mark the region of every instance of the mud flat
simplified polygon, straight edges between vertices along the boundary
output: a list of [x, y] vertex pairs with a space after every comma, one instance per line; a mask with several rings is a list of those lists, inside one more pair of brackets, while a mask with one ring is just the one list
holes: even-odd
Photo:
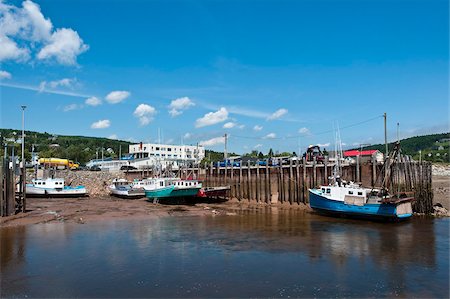
[[[166, 204], [154, 204], [149, 202], [144, 199], [134, 200], [128, 200], [118, 199], [108, 196], [102, 197], [70, 198], [56, 198], [52, 199], [44, 198], [27, 198], [27, 213], [22, 213], [12, 216], [0, 218], [0, 226], [6, 227], [46, 223], [66, 222], [83, 224], [107, 220], [138, 219], [151, 219], [157, 217], [180, 216], [194, 216], [198, 217], [214, 215], [223, 215], [234, 216], [238, 210], [271, 209], [269, 205], [253, 203], [240, 203], [235, 200], [217, 203], [203, 203], [176, 205]], [[276, 205], [277, 209], [291, 209], [310, 210], [306, 205], [289, 205], [281, 204]]]
[[445, 208], [450, 211], [450, 176], [442, 175], [433, 175], [432, 181], [433, 187], [433, 192], [434, 196], [433, 201], [434, 204], [439, 203]]

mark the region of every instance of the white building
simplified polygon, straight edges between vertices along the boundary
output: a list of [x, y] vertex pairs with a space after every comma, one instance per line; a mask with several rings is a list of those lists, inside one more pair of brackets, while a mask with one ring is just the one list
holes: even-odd
[[197, 164], [205, 157], [205, 150], [203, 146], [179, 145], [153, 144], [146, 144], [140, 143], [138, 144], [134, 144], [129, 146], [129, 154], [133, 155], [134, 159], [155, 158], [159, 160], [164, 160], [177, 161]]

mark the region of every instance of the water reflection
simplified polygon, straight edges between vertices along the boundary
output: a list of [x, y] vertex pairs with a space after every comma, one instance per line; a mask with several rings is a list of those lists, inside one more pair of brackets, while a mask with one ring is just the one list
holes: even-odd
[[85, 225], [67, 224], [52, 224], [0, 229], [2, 287], [4, 295], [19, 297], [224, 297], [281, 297], [285, 296], [306, 297], [383, 297], [387, 296], [416, 297], [448, 297], [449, 264], [448, 259], [448, 219], [417, 218], [405, 223], [389, 224], [322, 217], [297, 210], [264, 207], [238, 211], [237, 216], [195, 217], [171, 217], [140, 221], [119, 221]]

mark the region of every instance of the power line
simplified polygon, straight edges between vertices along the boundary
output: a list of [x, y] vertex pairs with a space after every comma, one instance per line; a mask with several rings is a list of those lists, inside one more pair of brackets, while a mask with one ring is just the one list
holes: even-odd
[[[306, 134], [300, 135], [282, 137], [278, 137], [268, 138], [264, 136], [249, 136], [231, 135], [228, 137], [237, 138], [247, 139], [262, 140], [280, 140], [302, 138], [316, 136], [331, 133], [335, 131], [331, 129], [332, 130], [328, 130], [316, 133], [312, 133], [309, 135], [304, 135]], [[361, 125], [383, 117], [385, 116], [381, 115], [380, 115], [369, 119], [348, 125], [340, 128], [340, 130], [342, 130]]]

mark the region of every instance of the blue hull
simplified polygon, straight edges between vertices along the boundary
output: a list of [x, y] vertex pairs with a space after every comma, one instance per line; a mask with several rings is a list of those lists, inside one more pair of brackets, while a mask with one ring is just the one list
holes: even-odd
[[329, 199], [320, 195], [319, 191], [313, 192], [316, 190], [309, 190], [309, 197], [311, 208], [318, 212], [333, 215], [339, 215], [362, 218], [377, 219], [391, 219], [395, 220], [406, 219], [413, 215], [410, 213], [397, 215], [397, 206], [394, 204], [387, 204], [383, 203], [377, 204], [365, 204], [364, 206], [350, 205], [343, 202]]

